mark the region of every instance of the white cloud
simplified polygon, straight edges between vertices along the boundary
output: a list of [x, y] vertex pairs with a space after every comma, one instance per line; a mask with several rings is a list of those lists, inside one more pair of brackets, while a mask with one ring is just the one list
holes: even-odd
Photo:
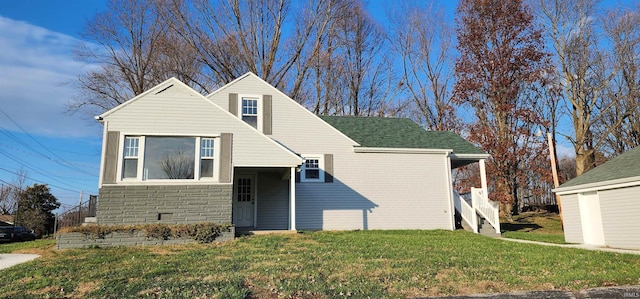
[[[94, 136], [100, 133], [100, 126], [86, 116], [76, 115], [69, 115], [66, 111], [66, 104], [72, 100], [76, 92], [69, 83], [73, 82], [79, 73], [85, 71], [88, 66], [73, 60], [72, 49], [81, 41], [73, 37], [23, 22], [14, 20], [0, 16], [0, 108], [28, 132], [33, 134], [66, 137], [77, 137]], [[19, 130], [13, 123], [0, 113], [0, 127], [6, 129], [15, 131]]]

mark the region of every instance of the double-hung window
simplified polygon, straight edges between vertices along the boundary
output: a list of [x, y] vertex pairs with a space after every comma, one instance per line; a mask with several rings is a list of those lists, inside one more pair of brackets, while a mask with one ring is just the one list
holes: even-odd
[[140, 137], [125, 137], [124, 144], [123, 164], [122, 177], [125, 178], [137, 178], [138, 158], [138, 153], [140, 142]]
[[322, 156], [305, 156], [304, 164], [302, 165], [301, 174], [301, 182], [324, 182], [324, 174], [323, 167], [324, 162]]
[[241, 105], [241, 114], [242, 120], [258, 130], [258, 98], [247, 97], [243, 97]]
[[212, 178], [214, 171], [213, 172], [214, 166], [214, 138], [201, 138], [200, 157], [200, 178]]

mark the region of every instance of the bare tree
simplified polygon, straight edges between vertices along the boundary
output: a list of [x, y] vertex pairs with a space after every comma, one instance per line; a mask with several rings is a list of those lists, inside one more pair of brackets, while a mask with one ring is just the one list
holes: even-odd
[[[618, 129], [628, 113], [625, 108], [617, 105], [617, 101], [607, 100], [607, 90], [618, 72], [619, 68], [599, 41], [602, 37], [598, 35], [597, 1], [591, 0], [570, 0], [566, 1], [552, 0], [536, 0], [533, 6], [537, 8], [537, 12], [545, 26], [547, 35], [553, 43], [559, 67], [560, 79], [567, 110], [571, 117], [574, 132], [574, 136], [566, 136], [573, 144], [576, 155], [576, 172], [578, 176], [596, 166], [597, 157], [596, 153], [603, 145], [611, 133]], [[622, 116], [608, 123], [603, 119], [612, 109], [619, 110], [613, 113]]]
[[77, 86], [80, 94], [77, 100], [69, 104], [70, 111], [83, 110], [94, 115], [112, 108], [145, 91], [172, 76], [176, 76], [190, 85], [198, 76], [199, 68], [193, 54], [176, 40], [176, 35], [169, 31], [157, 11], [156, 0], [111, 0], [108, 5], [108, 10], [97, 15], [86, 24], [82, 37], [86, 41], [74, 48], [76, 59], [91, 66], [89, 70], [78, 77]]
[[603, 119], [604, 125], [596, 128], [598, 135], [606, 133], [606, 129], [618, 125], [615, 130], [610, 130], [604, 145], [610, 153], [617, 155], [621, 154], [632, 148], [640, 145], [640, 21], [640, 5], [636, 5], [635, 10], [624, 8], [617, 8], [610, 11], [603, 19], [604, 29], [612, 44], [614, 61], [619, 71], [610, 83], [603, 96], [603, 102], [611, 108], [603, 113]]
[[439, 21], [445, 18], [441, 10], [431, 6], [421, 7], [413, 4], [392, 13], [390, 17], [391, 25], [390, 41], [394, 48], [394, 52], [401, 58], [402, 68], [402, 87], [416, 112], [418, 120], [427, 128], [433, 130], [456, 130], [460, 127], [455, 114], [455, 105], [452, 101], [451, 92], [453, 76], [453, 30], [447, 22]]
[[336, 2], [337, 8], [332, 15], [324, 36], [320, 40], [319, 46], [309, 61], [309, 80], [305, 88], [306, 94], [314, 96], [309, 106], [315, 114], [360, 115], [384, 115], [398, 113], [399, 107], [390, 102], [397, 89], [397, 84], [391, 68], [392, 62], [389, 57], [383, 30], [368, 13], [364, 8], [363, 2], [359, 0], [342, 0]]
[[159, 163], [167, 178], [172, 179], [192, 179], [194, 176], [194, 162], [193, 158], [185, 153], [185, 151], [176, 151], [174, 152], [165, 154]]
[[[248, 1], [230, 0], [220, 0], [216, 1], [200, 0], [189, 2], [181, 0], [165, 0], [163, 12], [164, 18], [171, 21], [175, 31], [179, 33], [184, 43], [190, 46], [197, 54], [198, 59], [204, 65], [206, 76], [216, 85], [228, 83], [246, 72], [251, 71], [275, 86], [282, 89], [286, 86], [289, 73], [308, 45], [313, 45], [310, 37], [315, 30], [323, 26], [327, 11], [322, 9], [313, 14], [295, 5], [296, 11], [305, 12], [305, 21], [297, 24], [303, 26], [290, 35], [286, 34], [285, 27], [291, 19], [292, 5], [288, 0], [252, 0]], [[309, 2], [317, 8], [330, 7], [330, 0]], [[293, 86], [297, 86], [304, 77], [305, 69], [300, 76], [295, 77]], [[318, 32], [322, 36], [322, 28]]]

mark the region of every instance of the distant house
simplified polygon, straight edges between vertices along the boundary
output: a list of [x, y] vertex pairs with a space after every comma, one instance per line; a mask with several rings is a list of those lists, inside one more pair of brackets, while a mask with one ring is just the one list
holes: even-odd
[[2, 214], [4, 215], [0, 215], [0, 226], [9, 226], [14, 225], [14, 216], [12, 215], [6, 215]]
[[640, 249], [640, 147], [637, 147], [565, 183], [554, 190], [561, 197], [562, 211], [565, 238], [566, 242], [625, 248]]
[[[487, 199], [484, 161], [489, 155], [452, 132], [427, 132], [411, 120], [399, 118], [317, 116], [252, 73], [247, 73], [205, 97], [179, 81], [172, 78], [103, 114], [96, 117], [104, 126], [103, 152], [101, 166], [97, 220], [99, 224], [173, 223], [211, 222], [231, 223], [237, 228], [272, 230], [324, 229], [329, 230], [372, 229], [455, 229], [455, 208], [467, 222], [477, 225], [478, 214], [491, 219], [499, 232], [496, 206]], [[483, 185], [474, 190], [473, 200], [467, 202], [455, 193], [452, 183], [452, 169], [472, 163], [480, 163]]]

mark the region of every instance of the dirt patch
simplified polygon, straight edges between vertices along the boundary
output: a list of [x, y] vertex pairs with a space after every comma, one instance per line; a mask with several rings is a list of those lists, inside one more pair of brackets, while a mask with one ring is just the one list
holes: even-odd
[[27, 249], [23, 249], [17, 250], [11, 253], [22, 254], [35, 254], [39, 255], [43, 257], [46, 257], [54, 254], [53, 249], [51, 248], [31, 248]]
[[97, 289], [98, 285], [99, 287], [99, 282], [93, 281], [91, 282], [83, 282], [78, 285], [74, 291], [73, 295], [71, 296], [74, 298], [82, 298], [86, 297], [86, 295]]
[[44, 288], [28, 292], [28, 294], [35, 295], [53, 294], [55, 298], [56, 297], [58, 296], [63, 297], [64, 295], [64, 289], [60, 287], [56, 286], [49, 286]]

